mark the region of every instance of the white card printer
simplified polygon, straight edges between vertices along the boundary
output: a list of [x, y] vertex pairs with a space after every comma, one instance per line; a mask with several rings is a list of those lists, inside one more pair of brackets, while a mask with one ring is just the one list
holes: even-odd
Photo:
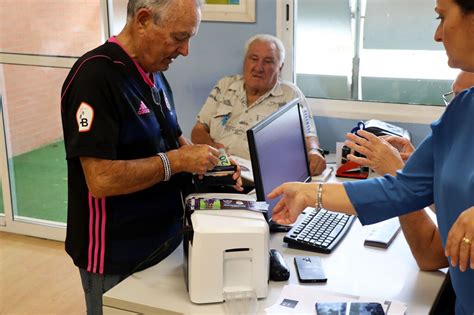
[[193, 234], [189, 239], [185, 239], [185, 272], [188, 289], [191, 301], [197, 304], [222, 302], [233, 293], [253, 291], [257, 298], [263, 298], [267, 296], [268, 290], [269, 268], [269, 230], [268, 225], [262, 213], [243, 210], [200, 210], [192, 212], [190, 218], [193, 229]]

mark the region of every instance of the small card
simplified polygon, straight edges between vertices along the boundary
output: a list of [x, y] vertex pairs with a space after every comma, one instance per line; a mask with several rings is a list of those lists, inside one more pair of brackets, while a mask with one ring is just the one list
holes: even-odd
[[282, 306], [290, 308], [295, 308], [297, 306], [298, 302], [299, 301], [289, 299], [285, 299], [279, 304]]

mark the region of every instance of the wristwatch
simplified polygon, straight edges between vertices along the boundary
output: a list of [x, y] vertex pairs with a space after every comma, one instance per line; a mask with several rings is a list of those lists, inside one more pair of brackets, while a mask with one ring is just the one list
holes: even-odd
[[311, 148], [310, 151], [317, 151], [322, 155], [320, 156], [325, 157], [325, 155], [326, 151], [320, 148]]

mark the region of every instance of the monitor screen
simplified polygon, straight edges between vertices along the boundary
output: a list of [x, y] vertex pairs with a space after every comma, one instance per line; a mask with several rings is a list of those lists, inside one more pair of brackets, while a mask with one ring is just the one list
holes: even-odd
[[283, 183], [291, 181], [308, 182], [311, 178], [308, 163], [304, 131], [301, 118], [300, 110], [299, 99], [295, 99], [282, 107], [276, 112], [269, 116], [247, 131], [248, 142], [253, 172], [256, 193], [258, 201], [266, 201], [269, 205], [269, 210], [266, 216], [267, 221], [271, 220], [273, 208], [279, 199], [267, 200], [266, 195], [275, 188]]

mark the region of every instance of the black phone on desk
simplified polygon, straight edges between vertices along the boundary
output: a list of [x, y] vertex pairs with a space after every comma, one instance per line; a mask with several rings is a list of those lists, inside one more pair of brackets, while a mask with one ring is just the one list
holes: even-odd
[[324, 271], [322, 264], [321, 258], [317, 256], [295, 256], [294, 261], [298, 276], [300, 282], [305, 283], [323, 283], [327, 282], [327, 278]]

